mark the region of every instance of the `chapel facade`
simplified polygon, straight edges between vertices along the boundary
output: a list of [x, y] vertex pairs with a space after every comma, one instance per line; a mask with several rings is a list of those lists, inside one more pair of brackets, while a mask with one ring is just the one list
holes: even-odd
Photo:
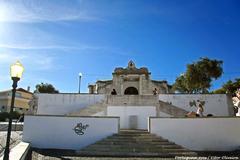
[[162, 94], [166, 94], [171, 92], [170, 90], [171, 86], [169, 85], [168, 85], [167, 81], [162, 81], [152, 80], [151, 78], [151, 74], [146, 67], [137, 68], [134, 62], [133, 61], [129, 61], [128, 66], [125, 68], [120, 67], [115, 69], [111, 76], [113, 76], [112, 80], [106, 80], [104, 81], [100, 80], [95, 83], [96, 84], [90, 85], [88, 86], [90, 95], [91, 94], [109, 94], [113, 93], [113, 91], [118, 95], [143, 95]]

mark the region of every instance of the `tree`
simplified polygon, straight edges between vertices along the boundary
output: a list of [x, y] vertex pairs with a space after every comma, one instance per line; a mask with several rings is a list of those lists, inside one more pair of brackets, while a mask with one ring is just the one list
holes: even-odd
[[215, 90], [211, 93], [216, 94], [225, 94], [226, 92], [226, 90], [222, 88]]
[[188, 63], [186, 72], [178, 77], [177, 78], [173, 86], [174, 90], [179, 92], [182, 93], [208, 93], [208, 90], [211, 86], [211, 82], [215, 79], [217, 79], [222, 75], [223, 71], [222, 66], [223, 62], [218, 60], [212, 60], [208, 58], [200, 58], [200, 60], [191, 64], [189, 64]]
[[44, 83], [40, 83], [42, 84], [37, 84], [36, 86], [36, 90], [33, 92], [38, 93], [59, 93], [59, 91], [55, 89], [55, 88], [52, 84]]
[[174, 83], [172, 90], [174, 91], [177, 91], [181, 93], [188, 93], [188, 89], [186, 87], [185, 80], [185, 76], [186, 75], [182, 74], [178, 77], [177, 78], [175, 81], [175, 85]]
[[225, 93], [223, 94], [227, 93], [232, 94], [233, 97], [234, 95], [236, 91], [236, 90], [240, 88], [240, 78], [236, 78], [234, 81], [230, 80], [223, 84], [221, 88], [214, 91], [213, 92], [213, 93], [217, 94], [221, 94]]

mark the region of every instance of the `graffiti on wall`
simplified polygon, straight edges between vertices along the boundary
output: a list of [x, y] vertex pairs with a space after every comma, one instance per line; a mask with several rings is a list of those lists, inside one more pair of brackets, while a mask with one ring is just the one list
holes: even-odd
[[79, 135], [84, 135], [84, 131], [86, 131], [86, 129], [90, 126], [88, 124], [84, 125], [82, 123], [78, 123], [74, 128], [75, 129], [73, 129], [76, 134]]

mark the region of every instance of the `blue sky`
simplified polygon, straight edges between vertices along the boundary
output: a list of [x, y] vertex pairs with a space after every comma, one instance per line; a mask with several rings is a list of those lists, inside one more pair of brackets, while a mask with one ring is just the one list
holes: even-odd
[[9, 77], [9, 66], [17, 60], [21, 61], [25, 68], [24, 76], [19, 83], [19, 87], [27, 88], [29, 85], [33, 91], [36, 84], [42, 82], [51, 83], [62, 92], [78, 92], [78, 72], [83, 73], [81, 89], [82, 92], [87, 92], [87, 87], [89, 83], [93, 83], [97, 80], [102, 80], [111, 79], [113, 71], [115, 67], [125, 67], [129, 60], [133, 60], [137, 67], [148, 67], [152, 74], [152, 79], [159, 80], [167, 80], [171, 85], [178, 76], [186, 70], [186, 64], [196, 61], [201, 57], [208, 57], [214, 59], [223, 60], [224, 75], [218, 80], [213, 82], [212, 90], [219, 87], [228, 80], [240, 77], [240, 65], [239, 61], [240, 51], [240, 0], [234, 0], [142, 0], [119, 0], [50, 0], [0, 0], [0, 91], [11, 88], [11, 81]]

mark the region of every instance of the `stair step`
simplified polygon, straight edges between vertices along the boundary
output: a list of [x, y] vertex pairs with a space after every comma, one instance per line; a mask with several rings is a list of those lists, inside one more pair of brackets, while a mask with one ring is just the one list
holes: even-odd
[[113, 152], [105, 151], [107, 152], [100, 151], [102, 152], [95, 151], [97, 152], [90, 151], [92, 152], [86, 151], [82, 151], [78, 152], [78, 155], [85, 156], [105, 156], [118, 157], [116, 156], [123, 157], [145, 157], [143, 156], [150, 157], [158, 157], [171, 158], [177, 156], [197, 156], [197, 154], [193, 152], [173, 152], [169, 153], [159, 152]]
[[104, 148], [91, 146], [89, 147], [88, 147], [82, 150], [83, 151], [91, 150], [94, 151], [101, 151], [118, 152], [127, 152], [125, 151], [132, 152], [189, 152], [189, 150], [181, 148], [182, 149], [177, 148], [179, 149], [169, 149], [159, 148], [149, 147], [151, 148], [145, 147], [147, 148], [141, 147], [126, 147], [128, 146], [122, 147], [117, 147], [109, 146], [108, 148]]
[[123, 145], [119, 144], [97, 144], [96, 142], [96, 144], [89, 146], [89, 147], [93, 146], [91, 147], [100, 148], [124, 148], [122, 147], [127, 148], [151, 148], [166, 149], [182, 149], [184, 148], [178, 145], [166, 144], [167, 145], [151, 144], [146, 144], [148, 145], [144, 144], [142, 145], [136, 144], [129, 144], [129, 143], [124, 145], [122, 144]]
[[[114, 144], [123, 145], [130, 145], [134, 144], [139, 145], [146, 144], [146, 142], [138, 142], [140, 141], [136, 142], [132, 142], [118, 141], [106, 141], [102, 140], [102, 141], [97, 142], [94, 144], [109, 145], [116, 145]], [[165, 142], [148, 142], [148, 144], [155, 145], [175, 145], [175, 143], [171, 142], [167, 142], [163, 141]]]
[[158, 139], [167, 140], [165, 139], [153, 136], [119, 136], [115, 135], [113, 136], [107, 138], [109, 138], [116, 139], [114, 138], [125, 139]]
[[120, 133], [122, 132], [118, 133], [117, 135], [127, 136], [130, 135], [128, 136], [137, 135], [139, 136], [144, 135], [142, 136], [146, 135], [146, 136], [150, 134], [149, 132], [144, 133], [146, 132], [142, 133]]
[[107, 141], [118, 142], [170, 142], [168, 140], [158, 139], [126, 139], [112, 138], [107, 138], [109, 139], [105, 139], [102, 141], [106, 141], [109, 142]]
[[159, 138], [159, 137], [153, 134], [148, 133], [144, 134], [124, 134], [120, 133], [118, 134], [113, 134], [112, 136], [126, 137], [154, 137]]
[[150, 133], [146, 130], [131, 130], [123, 129], [119, 132], [121, 133], [125, 134], [123, 133], [130, 134], [136, 134], [140, 133], [144, 134], [145, 133]]

